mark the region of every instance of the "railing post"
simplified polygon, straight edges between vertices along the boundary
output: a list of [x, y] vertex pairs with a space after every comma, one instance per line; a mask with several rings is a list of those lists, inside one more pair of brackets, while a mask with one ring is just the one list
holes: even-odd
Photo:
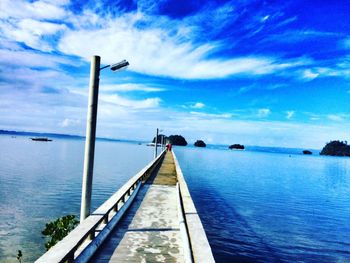
[[74, 261], [74, 252], [71, 252], [68, 256], [65, 262], [69, 263], [73, 263]]
[[98, 100], [99, 79], [100, 65], [100, 56], [93, 56], [91, 60], [90, 77], [89, 95], [88, 110], [86, 132], [85, 152], [84, 159], [84, 167], [82, 189], [81, 205], [80, 218], [81, 223], [90, 213], [93, 174], [94, 158], [96, 131], [97, 110]]

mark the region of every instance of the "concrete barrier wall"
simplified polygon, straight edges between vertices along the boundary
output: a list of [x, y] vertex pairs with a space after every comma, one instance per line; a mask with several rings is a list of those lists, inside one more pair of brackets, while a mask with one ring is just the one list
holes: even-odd
[[215, 262], [212, 251], [210, 246], [201, 221], [191, 197], [191, 196], [178, 161], [174, 152], [172, 152], [173, 154], [178, 180], [180, 191], [180, 195], [182, 200], [182, 204], [184, 216], [186, 223], [189, 239], [192, 251], [193, 261], [199, 263], [206, 263]]

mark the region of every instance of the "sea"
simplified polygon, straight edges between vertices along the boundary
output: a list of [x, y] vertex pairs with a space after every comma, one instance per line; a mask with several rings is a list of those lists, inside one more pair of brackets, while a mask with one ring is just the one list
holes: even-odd
[[[321, 156], [314, 150], [312, 155], [301, 155], [301, 149], [292, 149], [248, 146], [244, 151], [230, 150], [225, 146], [210, 145], [206, 148], [184, 147], [174, 147], [174, 149], [210, 243], [216, 262], [350, 262], [350, 158]], [[0, 262], [17, 262], [16, 255], [20, 249], [23, 254], [23, 262], [34, 262], [45, 250], [45, 239], [41, 233], [47, 222], [68, 214], [79, 216], [85, 139], [76, 137], [53, 137], [51, 142], [40, 142], [30, 140], [29, 136], [4, 134], [0, 136]], [[92, 204], [92, 209], [96, 208], [129, 179], [153, 159], [153, 149], [140, 142], [128, 142], [108, 140], [97, 140], [96, 144]]]

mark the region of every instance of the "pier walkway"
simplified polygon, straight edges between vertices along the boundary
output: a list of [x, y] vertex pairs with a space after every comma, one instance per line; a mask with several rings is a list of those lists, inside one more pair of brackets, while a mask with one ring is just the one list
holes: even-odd
[[147, 182], [136, 198], [133, 204], [124, 219], [118, 224], [118, 228], [114, 230], [96, 255], [92, 258], [91, 262], [176, 262], [184, 262], [181, 237], [179, 225], [177, 202], [177, 191], [176, 186], [177, 180], [174, 162], [171, 153], [167, 153], [160, 168]]
[[46, 262], [154, 262], [214, 262], [213, 255], [199, 217], [193, 203], [175, 155], [171, 152], [163, 151], [158, 157], [132, 178], [128, 182], [67, 236], [36, 261], [37, 263]]

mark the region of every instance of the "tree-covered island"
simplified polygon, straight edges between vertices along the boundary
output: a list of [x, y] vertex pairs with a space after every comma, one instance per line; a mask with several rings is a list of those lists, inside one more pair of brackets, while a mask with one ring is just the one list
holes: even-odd
[[[157, 139], [157, 143], [161, 143], [163, 137], [163, 142], [166, 143], [171, 143], [173, 145], [181, 146], [185, 146], [187, 145], [187, 141], [186, 140], [183, 136], [179, 135], [170, 135], [169, 137], [162, 134], [159, 134]], [[154, 144], [155, 140], [155, 136], [152, 141]]]
[[347, 141], [343, 142], [344, 141], [333, 140], [335, 141], [330, 141], [330, 142], [326, 144], [320, 153], [320, 155], [341, 156], [350, 156], [350, 145], [347, 144]]
[[197, 140], [194, 144], [195, 147], [206, 147], [206, 145], [204, 141], [202, 140]]
[[241, 150], [245, 149], [244, 145], [238, 144], [232, 144], [234, 145], [230, 145], [229, 148], [230, 149], [237, 149]]

